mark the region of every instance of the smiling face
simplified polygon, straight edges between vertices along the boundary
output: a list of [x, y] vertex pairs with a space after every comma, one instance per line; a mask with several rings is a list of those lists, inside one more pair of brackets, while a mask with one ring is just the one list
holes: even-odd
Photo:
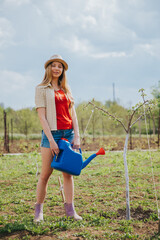
[[58, 62], [54, 61], [56, 62], [52, 62], [51, 67], [52, 73], [52, 77], [55, 78], [59, 78], [61, 75], [63, 71], [63, 67], [62, 63]]

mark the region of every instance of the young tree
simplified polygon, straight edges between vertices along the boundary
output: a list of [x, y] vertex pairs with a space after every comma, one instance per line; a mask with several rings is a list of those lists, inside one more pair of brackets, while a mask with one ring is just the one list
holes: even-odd
[[[126, 188], [126, 219], [129, 220], [130, 218], [130, 207], [129, 188], [129, 178], [127, 161], [126, 154], [127, 154], [128, 142], [130, 131], [133, 125], [142, 118], [142, 116], [146, 113], [144, 112], [140, 112], [140, 114], [138, 118], [134, 119], [135, 114], [145, 105], [149, 106], [148, 107], [146, 111], [147, 112], [152, 104], [154, 102], [147, 100], [146, 102], [145, 99], [143, 103], [140, 103], [133, 107], [132, 108], [129, 112], [128, 123], [126, 127], [125, 125], [119, 117], [117, 117], [106, 110], [97, 106], [94, 102], [88, 102], [88, 105], [92, 105], [94, 109], [95, 108], [101, 111], [111, 118], [117, 122], [122, 126], [126, 133], [123, 155], [125, 170]], [[142, 95], [144, 94], [143, 89], [139, 90], [142, 91]]]

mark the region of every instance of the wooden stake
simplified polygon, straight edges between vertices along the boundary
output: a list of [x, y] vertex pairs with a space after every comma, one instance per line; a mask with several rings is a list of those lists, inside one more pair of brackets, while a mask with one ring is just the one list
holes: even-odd
[[63, 190], [63, 186], [62, 186], [60, 177], [59, 175], [58, 180], [60, 188], [61, 195], [62, 197], [63, 203], [65, 203], [65, 198]]

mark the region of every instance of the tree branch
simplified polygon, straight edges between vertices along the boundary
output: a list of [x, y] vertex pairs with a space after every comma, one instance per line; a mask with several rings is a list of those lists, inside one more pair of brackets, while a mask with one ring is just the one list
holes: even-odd
[[[143, 114], [139, 116], [137, 120], [130, 125], [130, 129], [140, 118], [143, 118], [141, 117], [145, 115], [145, 113], [143, 113]], [[151, 108], [149, 106], [146, 111], [147, 111]]]
[[89, 104], [93, 106], [95, 107], [93, 108], [96, 108], [102, 111], [117, 121], [121, 124], [124, 129], [127, 134], [128, 132], [128, 130], [127, 129], [120, 119], [119, 119], [115, 116], [110, 113], [102, 108], [101, 108], [97, 106], [93, 103], [92, 102], [88, 102], [87, 106]]
[[148, 102], [150, 101], [147, 100], [145, 101], [135, 109], [131, 115], [130, 119], [129, 120], [128, 127], [128, 131], [130, 127], [131, 128], [132, 125], [133, 127], [133, 124], [131, 124], [133, 117], [137, 110], [142, 107], [142, 106]]

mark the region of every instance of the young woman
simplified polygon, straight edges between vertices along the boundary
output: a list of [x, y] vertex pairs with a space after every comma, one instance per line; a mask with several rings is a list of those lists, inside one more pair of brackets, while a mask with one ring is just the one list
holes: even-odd
[[[44, 65], [45, 69], [45, 73], [43, 81], [36, 88], [35, 101], [36, 107], [42, 128], [41, 152], [42, 160], [42, 167], [40, 177], [37, 186], [37, 201], [35, 205], [35, 216], [34, 221], [37, 222], [43, 220], [43, 205], [47, 190], [47, 186], [49, 178], [52, 173], [53, 169], [51, 168], [51, 164], [54, 154], [58, 155], [59, 149], [57, 143], [62, 138], [66, 138], [69, 142], [73, 143], [73, 148], [79, 148], [80, 146], [79, 128], [72, 95], [69, 87], [67, 83], [66, 74], [68, 67], [67, 63], [58, 55], [54, 55]], [[66, 215], [67, 217], [71, 217], [78, 221], [83, 219], [75, 212], [73, 200], [74, 198], [74, 187], [73, 176], [63, 172], [64, 184], [64, 191], [66, 202], [64, 204]]]

